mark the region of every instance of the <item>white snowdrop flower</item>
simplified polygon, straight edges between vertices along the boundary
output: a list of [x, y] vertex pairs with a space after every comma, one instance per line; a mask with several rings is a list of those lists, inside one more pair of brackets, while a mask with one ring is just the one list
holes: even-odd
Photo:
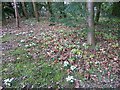
[[15, 34], [17, 36], [20, 34]]
[[76, 69], [76, 66], [73, 66], [73, 64], [70, 68], [72, 71]]
[[30, 32], [32, 33], [34, 31], [31, 30]]
[[25, 45], [25, 47], [28, 47], [30, 45]]
[[73, 76], [69, 76], [66, 78], [66, 82], [67, 81], [73, 82], [74, 79]]
[[29, 44], [29, 46], [32, 46], [32, 44]]
[[12, 84], [10, 84], [14, 78], [8, 79], [10, 78], [4, 80], [5, 85], [10, 86]]
[[96, 60], [95, 64], [99, 64], [101, 62], [97, 61]]
[[70, 80], [71, 83], [75, 82], [73, 81], [75, 80]]
[[36, 36], [32, 37], [35, 39], [36, 39]]
[[69, 62], [68, 61], [64, 61], [64, 67], [68, 66], [69, 64]]
[[27, 54], [26, 57], [29, 57]]
[[20, 32], [19, 35], [23, 33], [21, 32]]
[[17, 60], [21, 58], [19, 57], [17, 57]]
[[21, 40], [20, 42], [25, 42], [25, 40]]
[[24, 34], [26, 34], [26, 32], [21, 33]]
[[3, 36], [7, 35], [5, 34], [4, 32]]
[[86, 46], [88, 44], [84, 43], [83, 42], [83, 46]]
[[34, 46], [37, 44], [33, 43], [31, 44]]

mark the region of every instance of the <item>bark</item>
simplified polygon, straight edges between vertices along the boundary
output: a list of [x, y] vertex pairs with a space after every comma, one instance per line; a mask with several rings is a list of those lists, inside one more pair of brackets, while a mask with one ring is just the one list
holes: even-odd
[[33, 0], [32, 0], [34, 12], [35, 16], [37, 21], [39, 21], [39, 18], [37, 10], [35, 1]]
[[26, 18], [28, 18], [28, 17], [25, 6], [24, 0], [23, 1], [22, 3], [21, 1], [23, 12], [23, 13]]
[[94, 31], [95, 33], [94, 28], [94, 9], [92, 0], [91, 1], [89, 0], [89, 2], [87, 2], [87, 6], [88, 14], [88, 30], [87, 41], [89, 45], [95, 45], [95, 36]]
[[48, 5], [48, 9], [51, 15], [51, 17], [54, 17], [54, 14], [52, 10], [51, 3], [53, 2], [49, 2], [47, 3]]
[[17, 7], [16, 2], [16, 0], [14, 0], [14, 6], [15, 10], [16, 22], [16, 27], [19, 27], [19, 16]]
[[96, 8], [97, 9], [96, 13], [95, 22], [98, 22], [100, 17], [100, 13], [101, 5], [103, 3], [98, 2], [100, 3], [96, 3], [98, 4]]
[[2, 2], [2, 24], [5, 24], [6, 20], [5, 16], [4, 7], [5, 5], [4, 4], [6, 3]]

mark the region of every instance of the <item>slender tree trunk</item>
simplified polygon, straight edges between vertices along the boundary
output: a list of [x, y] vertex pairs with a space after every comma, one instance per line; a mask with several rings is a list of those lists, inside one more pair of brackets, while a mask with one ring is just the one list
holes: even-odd
[[52, 2], [48, 2], [47, 5], [48, 5], [48, 9], [51, 15], [51, 17], [54, 17], [54, 14], [52, 10], [51, 3]]
[[101, 4], [103, 3], [100, 2], [98, 3], [96, 4], [98, 4], [96, 8], [97, 8], [95, 20], [95, 22], [98, 22], [99, 20], [100, 14]]
[[35, 16], [37, 20], [38, 21], [39, 21], [38, 12], [37, 11], [36, 4], [34, 0], [32, 0], [34, 12]]
[[19, 16], [17, 7], [16, 2], [16, 0], [14, 0], [14, 6], [15, 10], [16, 22], [16, 27], [19, 27]]
[[6, 22], [6, 18], [4, 8], [4, 4], [6, 3], [2, 2], [2, 24], [4, 25]]
[[88, 31], [87, 40], [88, 44], [93, 45], [95, 45], [95, 36], [94, 31], [95, 33], [94, 28], [94, 9], [92, 0], [88, 0], [87, 4], [88, 16]]
[[28, 18], [28, 17], [25, 6], [24, 0], [22, 0], [21, 4], [22, 4], [23, 13], [26, 18]]

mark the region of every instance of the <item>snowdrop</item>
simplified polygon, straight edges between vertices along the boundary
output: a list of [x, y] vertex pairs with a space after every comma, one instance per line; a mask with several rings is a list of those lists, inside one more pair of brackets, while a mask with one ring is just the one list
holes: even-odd
[[67, 82], [72, 82], [70, 83], [74, 82], [75, 78], [74, 80], [73, 76], [68, 76], [66, 79]]
[[72, 71], [76, 69], [76, 66], [73, 66], [73, 64], [70, 68]]
[[25, 32], [22, 33], [23, 35], [27, 33]]
[[21, 32], [20, 32], [19, 35], [23, 33]]
[[17, 60], [21, 58], [19, 57], [17, 57]]
[[20, 34], [15, 34], [17, 36]]
[[32, 46], [32, 44], [29, 44], [29, 46]]
[[34, 31], [31, 30], [30, 32], [32, 33]]
[[25, 45], [25, 47], [29, 47], [29, 45]]
[[35, 46], [36, 44], [32, 42], [32, 45]]
[[69, 64], [69, 62], [68, 61], [64, 61], [64, 67], [68, 66]]
[[25, 42], [25, 40], [21, 40], [20, 42]]
[[98, 61], [96, 61], [95, 64], [100, 64], [100, 62]]
[[10, 78], [6, 79], [5, 78], [4, 83], [5, 85], [10, 86], [12, 81], [14, 78], [8, 79]]
[[35, 39], [36, 39], [36, 36], [32, 37]]
[[84, 43], [83, 42], [83, 46], [86, 46], [88, 44]]

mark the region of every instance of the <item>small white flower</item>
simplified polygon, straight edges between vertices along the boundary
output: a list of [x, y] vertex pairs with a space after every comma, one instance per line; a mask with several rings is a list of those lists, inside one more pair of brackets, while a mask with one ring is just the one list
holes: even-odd
[[83, 42], [83, 46], [86, 46], [88, 44], [84, 43]]
[[70, 68], [72, 71], [76, 69], [76, 66], [73, 66], [73, 64]]
[[20, 34], [15, 34], [17, 36]]
[[31, 30], [30, 32], [32, 33], [34, 31]]
[[66, 81], [70, 82], [68, 81], [73, 82], [74, 82], [74, 80], [73, 76], [68, 76], [66, 79]]
[[25, 45], [25, 47], [29, 47], [29, 45]]
[[21, 32], [20, 32], [19, 35], [23, 33]]
[[37, 44], [33, 43], [31, 44], [34, 46]]
[[36, 36], [32, 37], [35, 39], [36, 39]]
[[26, 34], [26, 32], [21, 33], [24, 34]]
[[71, 83], [75, 82], [73, 81], [75, 80], [70, 80]]
[[31, 36], [31, 34], [27, 34], [30, 36]]
[[101, 62], [97, 61], [96, 60], [95, 64], [99, 64]]
[[32, 44], [29, 44], [29, 46], [32, 46]]
[[20, 42], [25, 42], [25, 40], [21, 40]]
[[14, 78], [8, 79], [10, 78], [4, 80], [5, 85], [11, 86], [10, 85], [12, 84], [10, 84]]
[[19, 57], [17, 57], [17, 60], [21, 58]]
[[68, 66], [69, 64], [69, 62], [68, 61], [64, 61], [64, 67]]
[[26, 57], [29, 57], [27, 54]]

